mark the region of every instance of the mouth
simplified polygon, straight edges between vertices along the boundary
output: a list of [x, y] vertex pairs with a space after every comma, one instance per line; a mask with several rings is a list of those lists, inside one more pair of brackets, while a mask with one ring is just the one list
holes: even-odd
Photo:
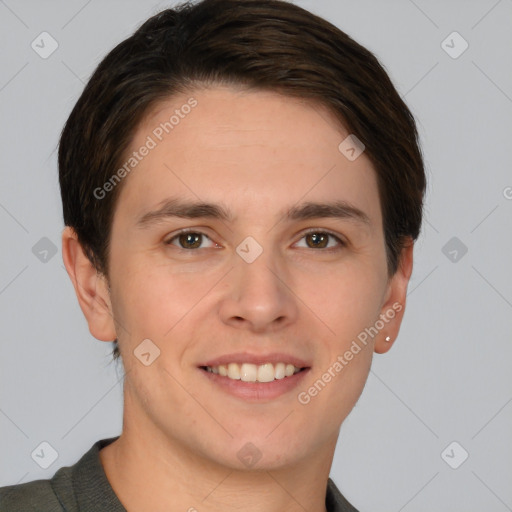
[[231, 363], [213, 366], [200, 366], [202, 370], [233, 380], [240, 380], [243, 382], [255, 382], [266, 383], [290, 377], [302, 371], [306, 370], [306, 367], [298, 367], [291, 363], [279, 362], [275, 364], [271, 363], [266, 363], [258, 365], [250, 363], [244, 363], [240, 364], [232, 362]]
[[271, 400], [291, 391], [297, 387], [311, 369], [304, 361], [293, 357], [279, 354], [265, 357], [245, 354], [228, 356], [215, 360], [210, 361], [198, 367], [202, 374], [217, 388], [224, 392], [247, 401], [258, 402]]

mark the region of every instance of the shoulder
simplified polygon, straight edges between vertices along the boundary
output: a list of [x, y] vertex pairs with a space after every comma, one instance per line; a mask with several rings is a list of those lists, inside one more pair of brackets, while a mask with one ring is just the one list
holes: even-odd
[[36, 480], [31, 482], [3, 487], [0, 488], [0, 510], [3, 512], [29, 512], [33, 511], [42, 512], [59, 512], [64, 510], [59, 500], [52, 487], [50, 480]]
[[339, 490], [332, 479], [329, 477], [327, 485], [326, 504], [326, 508], [328, 512], [359, 512], [356, 508], [352, 506]]
[[102, 468], [99, 458], [99, 450], [118, 437], [98, 441], [74, 465], [61, 467], [51, 479], [42, 479], [20, 484], [0, 487], [0, 512], [63, 512], [107, 510], [113, 512], [124, 511], [110, 487]]

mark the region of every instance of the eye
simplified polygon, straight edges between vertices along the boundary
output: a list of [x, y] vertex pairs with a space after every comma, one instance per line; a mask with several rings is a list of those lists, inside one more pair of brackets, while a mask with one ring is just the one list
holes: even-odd
[[[304, 239], [306, 245], [301, 247], [316, 249], [331, 249], [336, 250], [336, 248], [340, 248], [346, 246], [345, 242], [341, 240], [338, 236], [332, 233], [324, 231], [316, 230], [311, 230], [303, 235], [302, 239]], [[330, 239], [335, 241], [334, 246], [329, 244]]]
[[202, 243], [205, 239], [209, 240], [211, 244], [209, 247], [221, 247], [212, 241], [210, 239], [207, 235], [201, 232], [189, 230], [182, 230], [177, 234], [165, 241], [165, 245], [175, 245], [179, 248], [185, 250], [190, 249], [209, 248], [207, 247], [201, 247]]

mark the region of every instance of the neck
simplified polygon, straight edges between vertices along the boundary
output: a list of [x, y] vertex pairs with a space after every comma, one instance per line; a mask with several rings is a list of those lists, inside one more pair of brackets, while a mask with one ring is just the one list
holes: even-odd
[[111, 486], [126, 510], [130, 512], [145, 510], [180, 510], [192, 512], [215, 512], [241, 510], [249, 512], [300, 511], [325, 512], [326, 488], [336, 442], [335, 438], [325, 446], [317, 447], [313, 456], [279, 468], [251, 470], [239, 470], [215, 462], [163, 434], [153, 424], [128, 421], [125, 408], [123, 431], [119, 439], [100, 451], [100, 459]]

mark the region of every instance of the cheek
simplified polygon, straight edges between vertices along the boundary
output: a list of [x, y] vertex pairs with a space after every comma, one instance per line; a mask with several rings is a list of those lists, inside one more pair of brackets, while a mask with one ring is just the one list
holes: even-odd
[[[355, 354], [346, 346], [338, 351], [333, 351], [331, 356], [318, 365], [315, 371], [298, 391], [296, 398], [298, 407], [303, 416], [307, 418], [307, 428], [314, 433], [313, 437], [320, 442], [338, 434], [340, 426], [350, 413], [360, 397], [365, 385], [369, 373], [373, 353], [372, 348], [369, 344], [360, 346]], [[350, 360], [345, 355], [347, 351], [351, 353]]]
[[200, 273], [188, 272], [177, 272], [169, 265], [155, 263], [135, 259], [119, 266], [113, 280], [118, 286], [113, 292], [113, 306], [114, 316], [125, 328], [129, 332], [133, 344], [145, 338], [157, 340], [163, 345], [168, 337], [172, 336], [172, 331], [197, 305], [218, 280], [217, 274], [205, 272]]
[[381, 305], [381, 300], [385, 287], [385, 282], [378, 268], [367, 265], [352, 265], [346, 264], [322, 273], [303, 275], [297, 283], [299, 296], [306, 306], [305, 311], [312, 310], [315, 321], [320, 327], [324, 326], [325, 339], [329, 340], [328, 343], [338, 350], [343, 348], [344, 344], [355, 336], [366, 327], [373, 324], [378, 317]]
[[302, 395], [298, 396], [298, 402], [309, 410], [312, 418], [322, 419], [323, 425], [316, 425], [318, 429], [325, 428], [333, 433], [350, 412], [360, 396], [366, 382], [371, 365], [373, 353], [373, 338], [365, 334], [365, 329], [373, 325], [378, 318], [385, 281], [380, 268], [376, 265], [347, 265], [329, 273], [303, 282], [303, 297], [309, 296], [308, 306], [319, 316], [315, 321], [322, 333], [317, 339], [322, 345], [316, 367], [301, 390]]

